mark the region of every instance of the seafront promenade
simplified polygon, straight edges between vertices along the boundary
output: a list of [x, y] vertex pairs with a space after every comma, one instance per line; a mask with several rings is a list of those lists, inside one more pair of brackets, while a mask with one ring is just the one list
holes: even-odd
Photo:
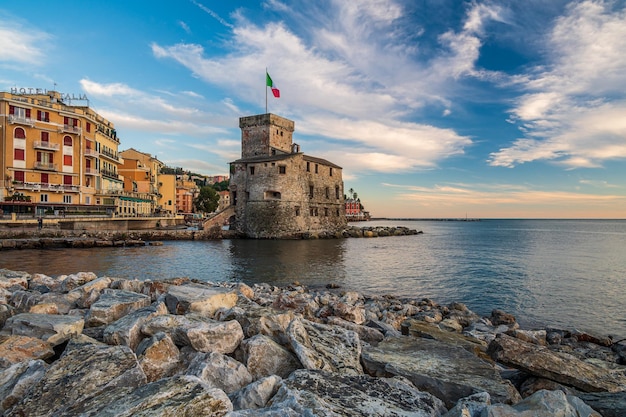
[[55, 277], [0, 269], [0, 410], [5, 416], [146, 415], [172, 415], [234, 416], [433, 416], [460, 417], [486, 415], [511, 416], [623, 416], [626, 409], [626, 342], [560, 329], [520, 329], [515, 317], [497, 309], [487, 317], [480, 317], [459, 302], [443, 306], [430, 299], [403, 299], [387, 295], [369, 296], [337, 288], [329, 282], [326, 290], [312, 290], [297, 283], [281, 288], [265, 284], [201, 282], [188, 278], [161, 280], [129, 280], [83, 272]]

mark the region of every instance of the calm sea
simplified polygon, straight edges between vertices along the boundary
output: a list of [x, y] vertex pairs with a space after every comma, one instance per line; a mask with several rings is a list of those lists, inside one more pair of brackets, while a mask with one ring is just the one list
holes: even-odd
[[314, 288], [332, 283], [368, 294], [389, 294], [417, 298], [428, 297], [443, 305], [458, 300], [479, 314], [488, 316], [493, 308], [498, 308], [514, 314], [525, 327], [548, 325], [626, 338], [626, 220], [483, 220], [478, 222], [452, 221], [372, 221], [358, 226], [404, 226], [423, 231], [421, 235], [398, 237], [305, 241], [258, 240], [176, 241], [153, 247], [0, 251], [0, 267], [54, 276], [81, 271], [92, 271], [101, 276], [153, 279], [185, 276], [210, 281], [240, 280], [249, 284], [265, 282], [282, 286], [296, 281]]

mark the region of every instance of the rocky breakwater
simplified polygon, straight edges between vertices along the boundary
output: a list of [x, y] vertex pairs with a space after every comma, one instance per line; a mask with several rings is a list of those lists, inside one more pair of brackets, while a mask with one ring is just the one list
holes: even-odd
[[496, 309], [490, 317], [480, 317], [458, 302], [444, 307], [428, 299], [405, 300], [390, 296], [370, 296], [338, 290], [312, 290], [295, 284], [286, 288], [238, 283], [204, 283], [186, 278], [153, 281], [129, 280], [83, 273], [55, 277], [0, 269], [0, 412], [4, 416], [329, 416], [622, 416], [626, 415], [626, 343], [560, 329], [520, 330], [514, 317]]

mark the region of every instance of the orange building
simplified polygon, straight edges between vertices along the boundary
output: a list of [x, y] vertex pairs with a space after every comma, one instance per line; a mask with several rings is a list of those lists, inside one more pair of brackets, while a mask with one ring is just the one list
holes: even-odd
[[123, 183], [118, 171], [121, 162], [117, 150], [120, 142], [113, 124], [87, 106], [71, 104], [75, 101], [88, 104], [84, 95], [78, 97], [40, 89], [12, 89], [11, 92], [0, 92], [0, 173], [2, 177], [0, 183], [0, 206], [4, 212], [19, 212], [39, 215], [63, 212], [98, 213], [112, 214], [118, 211]]

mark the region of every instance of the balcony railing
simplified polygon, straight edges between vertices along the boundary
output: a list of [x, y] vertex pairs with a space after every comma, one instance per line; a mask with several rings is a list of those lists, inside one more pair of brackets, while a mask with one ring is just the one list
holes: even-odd
[[104, 156], [115, 161], [119, 161], [119, 159], [118, 155], [106, 150], [101, 150], [100, 153], [101, 156]]
[[70, 133], [77, 134], [81, 134], [82, 130], [80, 127], [68, 125], [64, 125], [60, 128], [60, 132]]
[[98, 175], [99, 173], [99, 171], [97, 169], [93, 168], [85, 168], [85, 174], [88, 175]]
[[58, 169], [57, 170], [58, 165], [53, 163], [43, 162], [36, 162], [34, 163], [34, 167], [35, 169], [46, 170], [57, 171]]
[[119, 177], [117, 173], [113, 171], [110, 171], [105, 169], [101, 169], [100, 172], [102, 175], [115, 179], [119, 179]]
[[95, 150], [90, 148], [86, 148], [84, 152], [85, 156], [96, 157], [100, 154]]
[[33, 146], [37, 149], [54, 150], [56, 150], [55, 151], [60, 149], [60, 145], [58, 144], [50, 143], [46, 141], [35, 141]]
[[42, 183], [28, 182], [14, 182], [13, 187], [17, 190], [40, 191], [65, 192], [79, 192], [80, 187], [75, 185], [59, 184]]
[[29, 118], [12, 115], [9, 115], [9, 123], [18, 124], [22, 124], [27, 125], [32, 127], [35, 125], [35, 121], [33, 119]]

